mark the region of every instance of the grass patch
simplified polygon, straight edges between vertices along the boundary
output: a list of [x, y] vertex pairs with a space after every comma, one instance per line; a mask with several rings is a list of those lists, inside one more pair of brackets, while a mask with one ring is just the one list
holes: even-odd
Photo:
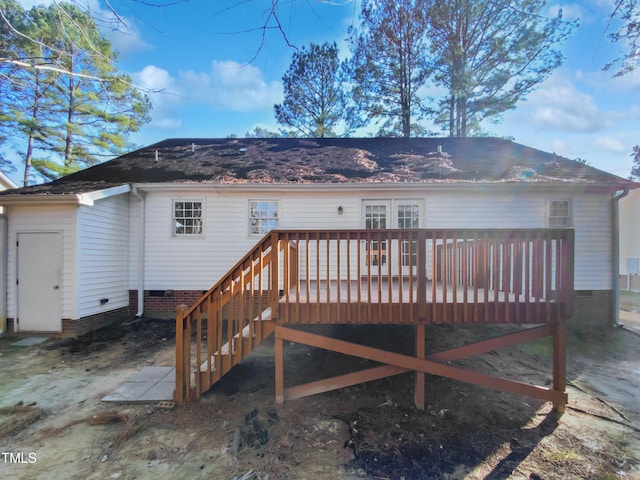
[[0, 439], [7, 435], [15, 435], [35, 422], [44, 414], [43, 410], [35, 406], [16, 405], [14, 406], [0, 408]]
[[632, 310], [634, 308], [640, 311], [640, 293], [625, 291], [620, 290], [620, 309], [628, 311]]

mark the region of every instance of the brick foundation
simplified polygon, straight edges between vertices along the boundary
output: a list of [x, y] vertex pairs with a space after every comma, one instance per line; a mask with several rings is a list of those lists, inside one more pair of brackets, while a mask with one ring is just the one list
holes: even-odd
[[[613, 326], [613, 290], [583, 290], [575, 292], [575, 315], [567, 322], [571, 328], [609, 328]], [[111, 324], [124, 321], [132, 317], [137, 311], [137, 290], [129, 291], [130, 306], [76, 320], [68, 319], [63, 319], [63, 333], [52, 335], [60, 337], [70, 337], [82, 335], [92, 330], [98, 329]], [[168, 291], [158, 291], [145, 291], [145, 316], [149, 317], [154, 316], [161, 318], [174, 318], [177, 306], [183, 304], [192, 306], [206, 291], [198, 290]], [[7, 318], [7, 334], [14, 334], [14, 322], [12, 318]], [[259, 294], [254, 294], [254, 305], [258, 303]], [[268, 300], [265, 293], [262, 305], [266, 305]], [[257, 308], [253, 308], [254, 312], [257, 315]]]
[[[145, 290], [144, 295], [144, 317], [169, 318], [175, 318], [178, 305], [185, 305], [190, 306], [197, 302], [206, 291], [200, 290], [165, 290], [163, 291]], [[129, 307], [133, 315], [137, 312], [137, 302], [138, 292], [135, 290], [129, 290], [129, 297], [130, 300]], [[255, 292], [253, 299], [254, 307], [251, 311], [256, 315], [259, 302], [259, 292]], [[262, 303], [265, 309], [268, 304], [268, 294], [263, 292], [263, 296]], [[223, 316], [226, 314], [227, 306], [223, 307]], [[249, 311], [247, 309], [248, 305], [245, 305], [245, 311]]]
[[[171, 290], [144, 290], [144, 314], [147, 318], [151, 316], [161, 318], [175, 318], [177, 307], [180, 305], [192, 305], [207, 291], [199, 290]], [[130, 306], [133, 305], [134, 313], [137, 308], [137, 291], [130, 291]]]
[[[129, 307], [123, 307], [118, 309], [77, 319], [62, 319], [62, 332], [58, 333], [43, 332], [42, 335], [55, 338], [68, 338], [80, 336], [92, 331], [111, 325], [124, 322], [130, 318], [132, 314]], [[39, 332], [15, 332], [15, 323], [13, 318], [7, 318], [7, 335], [34, 335]]]

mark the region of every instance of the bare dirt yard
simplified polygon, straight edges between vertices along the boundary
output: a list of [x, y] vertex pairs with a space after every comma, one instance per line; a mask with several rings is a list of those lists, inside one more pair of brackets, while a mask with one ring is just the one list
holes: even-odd
[[[174, 322], [145, 319], [133, 324], [109, 328], [75, 340], [49, 340], [34, 347], [14, 347], [15, 338], [0, 338], [0, 479], [205, 479], [268, 480], [281, 479], [601, 479], [640, 479], [640, 336], [622, 328], [606, 333], [569, 333], [568, 380], [569, 405], [564, 415], [556, 415], [547, 403], [436, 377], [427, 377], [427, 408], [420, 412], [413, 407], [413, 375], [406, 374], [278, 405], [274, 401], [273, 342], [269, 339], [198, 402], [166, 408], [159, 404], [112, 404], [99, 400], [145, 365], [173, 365]], [[463, 367], [542, 385], [551, 383], [550, 339], [498, 351], [455, 363]], [[285, 383], [291, 385], [370, 366], [366, 361], [290, 343], [286, 347]], [[337, 328], [322, 333], [407, 354], [412, 352], [413, 331], [402, 327]], [[427, 329], [429, 353], [506, 332], [506, 328], [433, 326]]]

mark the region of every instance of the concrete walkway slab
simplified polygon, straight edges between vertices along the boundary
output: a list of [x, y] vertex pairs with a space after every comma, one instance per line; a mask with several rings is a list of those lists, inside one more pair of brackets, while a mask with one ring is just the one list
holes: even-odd
[[37, 345], [44, 342], [44, 341], [48, 340], [48, 337], [28, 337], [11, 344], [13, 346], [23, 346], [25, 347]]
[[620, 322], [625, 328], [630, 330], [636, 333], [640, 334], [640, 315], [639, 313], [620, 310], [619, 316]]
[[100, 400], [107, 402], [119, 402], [152, 403], [173, 400], [173, 393], [175, 386], [175, 367], [166, 367], [150, 366], [143, 368], [134, 374], [115, 390]]

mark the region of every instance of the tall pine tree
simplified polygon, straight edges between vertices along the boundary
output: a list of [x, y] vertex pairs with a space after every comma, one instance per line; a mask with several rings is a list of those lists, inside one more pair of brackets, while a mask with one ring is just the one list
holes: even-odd
[[437, 84], [448, 90], [448, 96], [440, 102], [435, 112], [435, 121], [452, 136], [463, 137], [481, 132], [481, 123], [485, 120], [496, 121], [502, 113], [514, 108], [517, 101], [523, 98], [552, 73], [564, 61], [559, 47], [574, 30], [577, 23], [563, 21], [561, 12], [553, 18], [548, 18], [543, 15], [544, 0], [435, 0], [429, 12], [429, 36], [431, 40], [431, 50], [436, 70], [434, 78]]
[[[115, 66], [117, 55], [112, 49], [110, 43], [98, 30], [95, 23], [88, 13], [69, 3], [55, 3], [47, 7], [35, 7], [29, 11], [20, 24], [4, 20], [16, 47], [11, 58], [4, 57], [0, 64], [1, 74], [14, 68], [17, 80], [9, 84], [13, 102], [12, 108], [6, 109], [8, 125], [15, 139], [14, 148], [24, 157], [26, 186], [32, 177], [31, 165], [44, 179], [53, 179], [99, 162], [106, 157], [120, 154], [129, 149], [128, 136], [149, 120], [150, 100], [134, 87], [129, 77], [119, 72]], [[9, 0], [0, 0], [4, 12], [16, 6]]]
[[347, 136], [356, 124], [356, 116], [351, 113], [343, 72], [336, 43], [326, 43], [319, 45], [311, 43], [308, 48], [303, 47], [294, 54], [289, 68], [283, 77], [284, 93], [284, 103], [274, 105], [275, 116], [278, 123], [293, 130], [296, 135], [307, 137], [321, 137]]
[[350, 62], [350, 68], [355, 87], [353, 93], [354, 101], [359, 107], [363, 117], [379, 126], [378, 135], [407, 137], [422, 132], [417, 123], [423, 113], [423, 104], [419, 90], [425, 84], [430, 72], [425, 59], [428, 0], [363, 0], [359, 27], [349, 29], [349, 41], [353, 55]]

